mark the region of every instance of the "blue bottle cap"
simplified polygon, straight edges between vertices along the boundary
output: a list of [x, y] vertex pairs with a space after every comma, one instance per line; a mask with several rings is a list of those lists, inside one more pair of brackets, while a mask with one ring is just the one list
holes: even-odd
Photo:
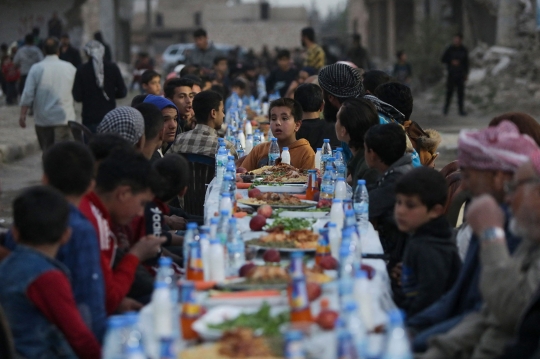
[[249, 139], [253, 137], [253, 134], [248, 134], [247, 137], [247, 139]]
[[343, 152], [343, 148], [339, 147], [335, 149], [337, 150], [335, 151], [339, 152]]
[[356, 311], [357, 310], [357, 306], [356, 302], [352, 301], [347, 301], [345, 304], [345, 311], [350, 312]]
[[270, 140], [273, 142], [277, 142], [277, 138], [274, 137]]
[[235, 224], [237, 223], [237, 219], [233, 217], [231, 218], [230, 218], [228, 222], [230, 223], [228, 224]]
[[121, 315], [114, 315], [110, 317], [109, 318], [107, 322], [108, 322], [108, 327], [111, 328], [116, 328], [123, 327], [125, 324], [125, 317]]
[[192, 281], [183, 280], [180, 282], [180, 286], [182, 289], [186, 289], [193, 288], [195, 287], [195, 283]]
[[210, 222], [212, 225], [216, 224], [216, 226], [219, 222], [219, 218], [212, 217], [214, 218], [211, 218]]
[[303, 336], [302, 332], [299, 330], [290, 330], [285, 333], [285, 340], [288, 341], [297, 341], [302, 340]]
[[315, 169], [309, 169], [311, 170], [308, 170], [308, 173], [312, 174], [310, 173], [315, 173], [318, 171]]
[[337, 226], [338, 225], [334, 222], [329, 222], [328, 225], [329, 228], [336, 228]]
[[342, 200], [340, 199], [333, 199], [333, 203], [342, 203]]
[[229, 211], [229, 210], [224, 209], [222, 210], [221, 210], [220, 214], [223, 216], [228, 216], [230, 212]]
[[227, 154], [227, 150], [224, 148], [220, 148], [218, 152], [218, 155], [225, 155]]
[[235, 178], [229, 174], [230, 175], [226, 175], [224, 176], [224, 180], [229, 181], [231, 181]]
[[326, 166], [326, 170], [329, 171], [333, 171], [333, 167], [331, 165], [327, 165], [329, 166]]
[[295, 251], [290, 254], [290, 258], [303, 258], [304, 254], [304, 252], [302, 251]]
[[216, 244], [221, 244], [221, 241], [218, 239], [216, 238], [214, 238], [210, 240], [210, 243], [211, 245]]
[[359, 179], [357, 183], [359, 185], [365, 185], [366, 183], [367, 182], [363, 179]]
[[337, 180], [340, 181], [345, 181], [344, 177], [338, 177]]
[[319, 230], [319, 234], [323, 235], [327, 233], [328, 233], [328, 228], [320, 228]]
[[[189, 247], [191, 248], [195, 248], [199, 246], [200, 245], [199, 241], [191, 241], [193, 242], [189, 242]], [[206, 235], [202, 235], [201, 234], [200, 239], [206, 239], [207, 237]]]
[[351, 216], [354, 217], [355, 215], [355, 214], [354, 210], [350, 210], [352, 209], [345, 211], [346, 218], [347, 217]]
[[324, 144], [325, 143], [329, 143], [330, 141], [330, 139], [323, 139]]
[[225, 197], [231, 197], [231, 194], [227, 192], [225, 193], [224, 193], [220, 196]]
[[235, 160], [234, 156], [230, 155], [232, 156], [228, 156], [228, 160], [230, 161], [234, 161]]
[[157, 281], [154, 283], [154, 287], [155, 289], [166, 288], [168, 287], [168, 284], [162, 281]]
[[196, 222], [188, 222], [187, 227], [188, 231], [189, 229], [193, 230], [197, 229], [198, 225]]
[[287, 151], [290, 149], [287, 147], [283, 147], [282, 151]]
[[368, 277], [368, 273], [364, 270], [360, 269], [355, 271], [355, 278], [360, 279], [367, 279]]
[[159, 266], [170, 266], [172, 263], [172, 259], [169, 257], [160, 257], [158, 262], [159, 264]]
[[225, 139], [220, 137], [218, 137], [218, 143], [224, 143]]

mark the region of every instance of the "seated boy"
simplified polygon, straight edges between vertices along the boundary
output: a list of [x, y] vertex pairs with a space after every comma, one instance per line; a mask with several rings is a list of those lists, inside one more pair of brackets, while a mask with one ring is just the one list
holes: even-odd
[[101, 265], [106, 285], [106, 308], [108, 313], [114, 313], [122, 302], [134, 281], [136, 269], [139, 263], [147, 259], [154, 258], [159, 251], [160, 246], [165, 240], [164, 236], [157, 238], [153, 235], [142, 237], [130, 248], [126, 248], [126, 253], [121, 259], [114, 262], [119, 244], [119, 240], [112, 232], [113, 227], [129, 225], [134, 217], [143, 215], [144, 205], [153, 199], [153, 194], [150, 189], [152, 173], [149, 161], [141, 154], [130, 151], [115, 150], [99, 164], [97, 173], [95, 190], [84, 196], [80, 204], [79, 208], [93, 225], [97, 233], [101, 251]]
[[399, 230], [410, 234], [403, 258], [401, 278], [402, 290], [406, 300], [398, 304], [410, 316], [422, 310], [432, 304], [451, 288], [460, 271], [461, 263], [456, 244], [452, 238], [452, 230], [444, 215], [444, 207], [447, 196], [447, 184], [443, 176], [436, 170], [425, 167], [419, 167], [408, 172], [396, 184], [395, 218]]
[[[147, 159], [152, 160], [157, 151], [162, 146], [163, 140], [164, 117], [161, 110], [156, 105], [149, 103], [140, 103], [134, 107], [143, 115], [145, 130], [144, 129], [145, 139], [145, 143], [141, 152]], [[159, 158], [159, 153], [154, 157]]]
[[242, 79], [238, 78], [232, 82], [232, 86], [231, 88], [232, 94], [226, 99], [225, 106], [225, 113], [228, 113], [233, 103], [233, 98], [234, 94], [236, 94], [238, 99], [244, 102], [244, 101], [248, 100], [246, 96], [245, 97], [246, 88], [246, 84]]
[[[313, 169], [315, 166], [315, 154], [309, 143], [306, 139], [297, 140], [296, 135], [302, 123], [303, 112], [300, 103], [292, 99], [286, 98], [280, 98], [270, 103], [269, 110], [270, 127], [273, 135], [277, 140], [281, 154], [283, 147], [288, 147], [291, 159], [291, 165], [299, 169]], [[265, 142], [255, 147], [240, 165], [250, 171], [268, 165], [268, 156], [271, 142]]]
[[[94, 162], [91, 152], [83, 144], [75, 142], [61, 142], [52, 146], [43, 156], [43, 183], [60, 191], [65, 197], [70, 206], [69, 223], [71, 230], [71, 236], [67, 244], [61, 246], [55, 258], [66, 266], [69, 271], [74, 297], [81, 315], [100, 342], [105, 332], [106, 321], [105, 298], [105, 285], [102, 270], [100, 264], [100, 251], [95, 230], [92, 225], [80, 211], [77, 207], [83, 195], [93, 188]], [[11, 231], [7, 233], [5, 245], [12, 251], [17, 247]]]
[[145, 94], [150, 94], [158, 96], [162, 96], [161, 79], [161, 75], [153, 70], [146, 70], [141, 76], [141, 81], [140, 79], [141, 86]]
[[63, 198], [62, 194], [51, 188], [43, 187], [34, 187], [25, 191], [14, 200], [13, 207], [14, 224], [11, 230], [19, 246], [0, 264], [0, 303], [3, 308], [12, 332], [17, 353], [26, 358], [101, 358], [101, 350], [98, 341], [85, 324], [77, 308], [67, 275], [68, 269], [55, 259], [59, 248], [70, 240], [71, 230], [68, 226], [70, 211], [68, 202]]
[[411, 156], [405, 153], [406, 147], [406, 136], [402, 127], [397, 124], [388, 124], [386, 125], [376, 125], [370, 128], [366, 133], [364, 142], [366, 163], [369, 168], [376, 169], [381, 175], [375, 187], [369, 193], [370, 200], [369, 217], [374, 227], [378, 232], [385, 253], [390, 256], [391, 265], [401, 261], [404, 245], [404, 235], [397, 229], [393, 214], [395, 201], [394, 187], [396, 183], [402, 176], [413, 168]]

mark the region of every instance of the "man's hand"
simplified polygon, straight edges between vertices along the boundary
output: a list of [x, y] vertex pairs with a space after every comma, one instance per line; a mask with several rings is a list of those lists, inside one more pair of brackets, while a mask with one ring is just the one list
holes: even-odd
[[143, 304], [131, 298], [127, 297], [123, 298], [116, 311], [120, 314], [132, 311], [136, 311], [140, 310], [143, 306]]
[[153, 235], [148, 235], [143, 237], [133, 246], [129, 252], [139, 258], [140, 261], [143, 262], [149, 259], [156, 257], [160, 250], [160, 246], [166, 241], [166, 237], [162, 236], [160, 237], [156, 237]]
[[21, 113], [19, 120], [19, 124], [21, 128], [26, 128], [26, 115], [22, 115]]
[[403, 285], [401, 283], [402, 265], [402, 262], [398, 262], [392, 269], [391, 272], [391, 276], [396, 282], [399, 286]]
[[493, 197], [489, 195], [482, 195], [471, 202], [466, 214], [466, 221], [471, 227], [474, 233], [478, 236], [482, 235], [486, 229], [494, 227], [504, 228], [505, 218], [503, 211]]
[[184, 230], [186, 229], [187, 221], [185, 218], [177, 216], [178, 215], [172, 215], [170, 216], [164, 216], [164, 221], [167, 226], [174, 230]]

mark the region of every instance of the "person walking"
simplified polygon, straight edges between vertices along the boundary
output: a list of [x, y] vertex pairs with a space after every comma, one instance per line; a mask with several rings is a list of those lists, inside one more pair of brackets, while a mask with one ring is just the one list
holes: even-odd
[[93, 132], [96, 132], [97, 127], [107, 113], [116, 107], [116, 99], [124, 98], [127, 94], [127, 89], [118, 66], [114, 63], [105, 60], [105, 47], [99, 42], [95, 40], [91, 40], [86, 44], [84, 49], [90, 60], [78, 67], [72, 89], [72, 94], [75, 101], [82, 102], [82, 123]]
[[44, 151], [57, 142], [71, 139], [70, 131], [67, 122], [75, 120], [75, 112], [71, 93], [76, 71], [75, 67], [68, 62], [59, 59], [59, 41], [55, 38], [50, 38], [45, 41], [44, 48], [46, 56], [44, 60], [32, 66], [28, 74], [27, 82], [20, 101], [21, 109], [19, 123], [22, 128], [26, 128], [26, 118], [28, 110], [33, 106], [34, 112], [35, 129], [40, 147]]
[[43, 58], [43, 53], [38, 47], [34, 45], [34, 37], [31, 33], [25, 36], [24, 45], [19, 49], [17, 51], [13, 60], [14, 64], [19, 67], [21, 76], [19, 82], [19, 94], [23, 93], [27, 77], [31, 67], [36, 63], [40, 62]]
[[462, 44], [463, 40], [463, 35], [459, 33], [454, 35], [452, 43], [446, 50], [443, 55], [441, 61], [446, 64], [448, 73], [447, 82], [446, 100], [443, 112], [446, 115], [448, 111], [453, 94], [454, 88], [457, 88], [457, 92], [459, 109], [459, 114], [464, 117], [466, 114], [464, 107], [465, 86], [468, 76], [469, 68], [468, 49]]

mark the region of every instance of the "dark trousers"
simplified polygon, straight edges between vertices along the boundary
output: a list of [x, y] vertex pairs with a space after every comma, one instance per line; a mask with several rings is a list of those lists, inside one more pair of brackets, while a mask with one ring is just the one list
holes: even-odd
[[55, 143], [72, 139], [70, 128], [66, 125], [62, 125], [58, 126], [35, 126], [36, 133], [41, 150], [45, 152], [45, 151]]
[[454, 88], [457, 88], [457, 92], [459, 109], [460, 113], [464, 113], [464, 102], [465, 82], [462, 76], [459, 77], [449, 76], [447, 80], [447, 87], [445, 107], [444, 109], [445, 113], [448, 112], [449, 107], [453, 96]]
[[17, 81], [13, 81], [9, 82], [6, 81], [5, 92], [6, 98], [6, 102], [8, 105], [12, 105], [16, 103], [18, 95], [17, 90]]
[[19, 95], [23, 95], [22, 94], [24, 90], [25, 84], [26, 83], [27, 75], [21, 75], [19, 81], [19, 85], [18, 89], [19, 91]]

